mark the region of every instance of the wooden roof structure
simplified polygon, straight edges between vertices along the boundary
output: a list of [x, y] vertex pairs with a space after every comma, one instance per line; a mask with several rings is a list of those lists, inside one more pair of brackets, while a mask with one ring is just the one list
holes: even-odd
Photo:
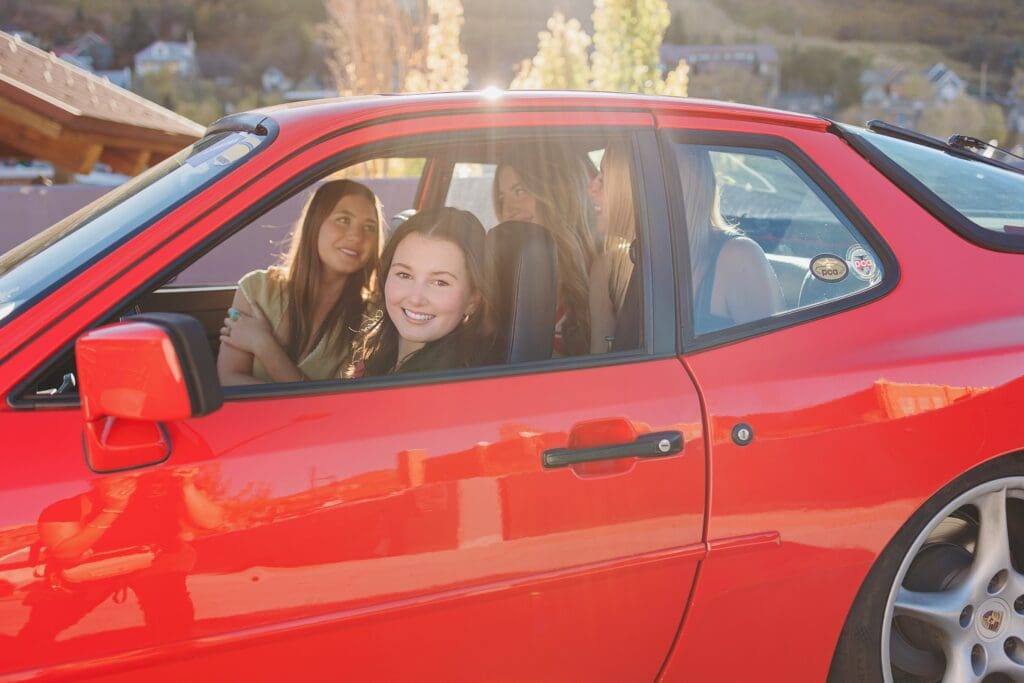
[[47, 160], [65, 171], [88, 174], [98, 160], [118, 172], [134, 175], [191, 143], [203, 135], [204, 127], [106, 80], [4, 32], [0, 32], [0, 156]]

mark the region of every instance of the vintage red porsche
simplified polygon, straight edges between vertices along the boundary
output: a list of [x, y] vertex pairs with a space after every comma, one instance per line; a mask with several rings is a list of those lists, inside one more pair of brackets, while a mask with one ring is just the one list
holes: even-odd
[[[464, 94], [341, 99], [227, 117], [194, 145], [0, 258], [0, 431], [4, 442], [0, 483], [0, 679], [207, 680], [913, 681], [1024, 680], [1024, 301], [1016, 292], [1024, 249], [1024, 177], [965, 142], [947, 143], [879, 123], [862, 129], [803, 115], [693, 100], [585, 93]], [[363, 178], [396, 221], [442, 205], [471, 210], [487, 229], [495, 225], [496, 170], [505, 154], [561, 148], [588, 166], [592, 185], [611, 146], [629, 149], [627, 217], [635, 227], [628, 288], [605, 353], [564, 354], [553, 351], [553, 240], [517, 240], [514, 227], [493, 253], [503, 358], [468, 369], [221, 388], [214, 365], [220, 330], [241, 274], [273, 262], [305, 196], [326, 178]], [[710, 214], [736, 244], [760, 258], [770, 286], [720, 294], [751, 273], [722, 271], [709, 288], [698, 231]], [[699, 166], [714, 171], [709, 202], [687, 191]], [[757, 315], [731, 313], [767, 291], [773, 307]]]

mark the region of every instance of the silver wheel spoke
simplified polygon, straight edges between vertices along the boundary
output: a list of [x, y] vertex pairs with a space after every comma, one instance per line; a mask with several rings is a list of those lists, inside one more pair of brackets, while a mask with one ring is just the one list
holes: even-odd
[[901, 587], [895, 598], [894, 605], [894, 615], [913, 618], [931, 625], [950, 635], [955, 634], [959, 628], [959, 618], [964, 606], [964, 597], [961, 591], [957, 590], [938, 592], [923, 592], [909, 590]]
[[942, 679], [942, 683], [963, 683], [978, 680], [978, 677], [974, 671], [971, 660], [971, 645], [963, 645], [959, 647], [951, 648], [947, 653], [947, 663], [945, 672]]
[[976, 503], [978, 507], [980, 519], [980, 527], [970, 574], [971, 581], [980, 583], [986, 586], [994, 574], [1003, 569], [1011, 569], [1006, 507], [1006, 488], [983, 495]]

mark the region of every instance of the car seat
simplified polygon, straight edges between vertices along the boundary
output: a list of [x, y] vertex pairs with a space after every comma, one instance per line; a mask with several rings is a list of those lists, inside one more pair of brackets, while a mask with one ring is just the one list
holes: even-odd
[[494, 349], [494, 363], [515, 363], [551, 359], [557, 300], [556, 255], [554, 243], [548, 231], [540, 225], [517, 221], [509, 221], [496, 226], [488, 232], [486, 241], [488, 274], [493, 296], [492, 306], [496, 335]]
[[615, 333], [609, 351], [615, 351], [634, 350], [640, 347], [643, 321], [643, 314], [642, 259], [638, 257], [640, 243], [637, 238], [630, 245], [629, 254], [633, 267], [622, 305], [617, 316]]

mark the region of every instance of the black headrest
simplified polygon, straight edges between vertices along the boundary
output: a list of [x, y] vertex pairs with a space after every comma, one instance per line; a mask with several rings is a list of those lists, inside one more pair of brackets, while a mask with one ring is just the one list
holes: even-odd
[[492, 292], [496, 340], [496, 362], [513, 363], [549, 359], [552, 352], [557, 297], [556, 254], [552, 238], [544, 226], [511, 220], [496, 226], [487, 233], [487, 261]]

